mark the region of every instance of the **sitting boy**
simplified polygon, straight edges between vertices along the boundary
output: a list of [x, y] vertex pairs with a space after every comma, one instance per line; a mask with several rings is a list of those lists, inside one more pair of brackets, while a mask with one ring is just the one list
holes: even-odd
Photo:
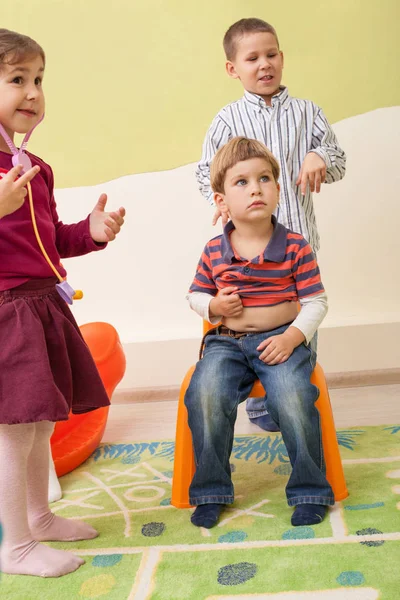
[[238, 404], [247, 398], [255, 381], [259, 378], [266, 391], [266, 408], [280, 429], [293, 468], [286, 489], [288, 505], [295, 507], [291, 521], [293, 525], [308, 525], [322, 522], [328, 506], [334, 504], [333, 492], [325, 476], [319, 413], [315, 406], [320, 391], [309, 381], [316, 362], [316, 354], [309, 343], [327, 312], [327, 300], [314, 254], [302, 235], [294, 233], [279, 223], [273, 215], [279, 201], [279, 165], [265, 145], [258, 141], [236, 136], [217, 151], [211, 166], [211, 183], [217, 208], [231, 219], [224, 228], [224, 233], [208, 242], [200, 259], [188, 298], [192, 309], [213, 323], [223, 322], [205, 336], [203, 356], [197, 364], [185, 397], [195, 454], [196, 470], [189, 491], [190, 503], [197, 507], [191, 518], [193, 525], [209, 528], [216, 524], [223, 506], [234, 502], [229, 459], [231, 451]]

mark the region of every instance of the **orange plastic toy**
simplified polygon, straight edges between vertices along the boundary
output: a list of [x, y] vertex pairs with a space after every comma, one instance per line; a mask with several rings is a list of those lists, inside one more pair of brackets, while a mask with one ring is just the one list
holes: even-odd
[[[195, 472], [195, 464], [191, 433], [188, 423], [187, 410], [183, 400], [195, 368], [193, 365], [188, 371], [181, 386], [178, 409], [175, 444], [174, 467], [171, 504], [177, 508], [189, 508], [189, 487]], [[310, 381], [320, 389], [320, 395], [316, 405], [320, 413], [322, 432], [322, 438], [326, 467], [326, 476], [333, 490], [336, 502], [345, 499], [348, 495], [336, 434], [332, 410], [325, 378], [322, 368], [317, 364]], [[259, 380], [254, 385], [249, 397], [262, 397], [266, 394]], [[203, 328], [205, 332], [210, 328], [206, 322]]]
[[[57, 476], [61, 476], [73, 470], [88, 458], [98, 446], [102, 438], [108, 417], [108, 407], [103, 407], [94, 411], [78, 415], [70, 414], [68, 421], [62, 421], [57, 423], [51, 439], [51, 448]], [[117, 331], [109, 323], [95, 322], [81, 326], [81, 332], [91, 352], [108, 395], [110, 399], [113, 391], [125, 373], [126, 361]]]

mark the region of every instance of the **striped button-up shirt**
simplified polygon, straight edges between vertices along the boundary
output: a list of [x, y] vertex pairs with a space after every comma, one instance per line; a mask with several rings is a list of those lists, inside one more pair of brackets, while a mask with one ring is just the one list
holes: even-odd
[[213, 204], [213, 194], [210, 184], [210, 164], [217, 150], [233, 137], [240, 136], [259, 140], [269, 148], [279, 162], [281, 170], [279, 182], [281, 187], [280, 202], [276, 212], [277, 218], [285, 227], [304, 236], [315, 252], [319, 249], [319, 237], [317, 229], [312, 196], [308, 186], [304, 197], [301, 193], [300, 186], [296, 186], [296, 181], [306, 154], [311, 151], [319, 155], [324, 161], [327, 168], [325, 182], [330, 183], [340, 180], [344, 176], [346, 157], [337, 140], [333, 131], [321, 109], [311, 101], [289, 97], [287, 88], [281, 86], [281, 91], [272, 98], [272, 106], [268, 106], [260, 96], [246, 91], [241, 99], [226, 106], [215, 117], [207, 133], [203, 146], [202, 158], [197, 167], [196, 174], [201, 193]]

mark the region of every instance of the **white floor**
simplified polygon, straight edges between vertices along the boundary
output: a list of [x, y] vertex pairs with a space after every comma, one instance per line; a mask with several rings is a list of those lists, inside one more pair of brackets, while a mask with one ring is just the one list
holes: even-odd
[[[330, 395], [334, 413], [336, 427], [340, 428], [371, 425], [400, 424], [400, 384], [381, 386], [335, 389], [330, 391]], [[175, 438], [175, 426], [177, 406], [177, 401], [153, 401], [125, 404], [112, 404], [103, 442], [147, 441], [145, 440], [171, 439]], [[246, 405], [242, 404], [239, 409], [235, 431], [240, 434], [261, 432], [259, 428], [249, 423], [245, 410]]]

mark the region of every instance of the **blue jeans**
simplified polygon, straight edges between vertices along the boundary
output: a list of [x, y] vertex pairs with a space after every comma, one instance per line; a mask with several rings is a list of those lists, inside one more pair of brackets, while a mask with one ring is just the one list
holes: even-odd
[[289, 506], [307, 503], [326, 505], [334, 505], [333, 492], [326, 478], [323, 454], [319, 413], [315, 406], [319, 393], [318, 388], [309, 382], [316, 360], [315, 352], [303, 343], [297, 347], [287, 361], [278, 365], [268, 366], [259, 359], [258, 345], [268, 337], [283, 333], [289, 326], [285, 325], [269, 332], [247, 334], [239, 339], [215, 333], [206, 336], [203, 357], [197, 364], [185, 397], [195, 456], [196, 470], [189, 490], [190, 504], [197, 505], [210, 503], [233, 504], [234, 494], [229, 461], [231, 452], [238, 405], [247, 398], [255, 381], [259, 378], [267, 393], [265, 400], [267, 409], [280, 428], [292, 467], [292, 472], [285, 490]]
[[[251, 419], [262, 416], [269, 413], [267, 412], [265, 398], [258, 397], [260, 398], [248, 398], [246, 402], [246, 411], [248, 415], [249, 419]], [[315, 353], [317, 353], [318, 333], [317, 331], [313, 337], [310, 341], [310, 346]]]

